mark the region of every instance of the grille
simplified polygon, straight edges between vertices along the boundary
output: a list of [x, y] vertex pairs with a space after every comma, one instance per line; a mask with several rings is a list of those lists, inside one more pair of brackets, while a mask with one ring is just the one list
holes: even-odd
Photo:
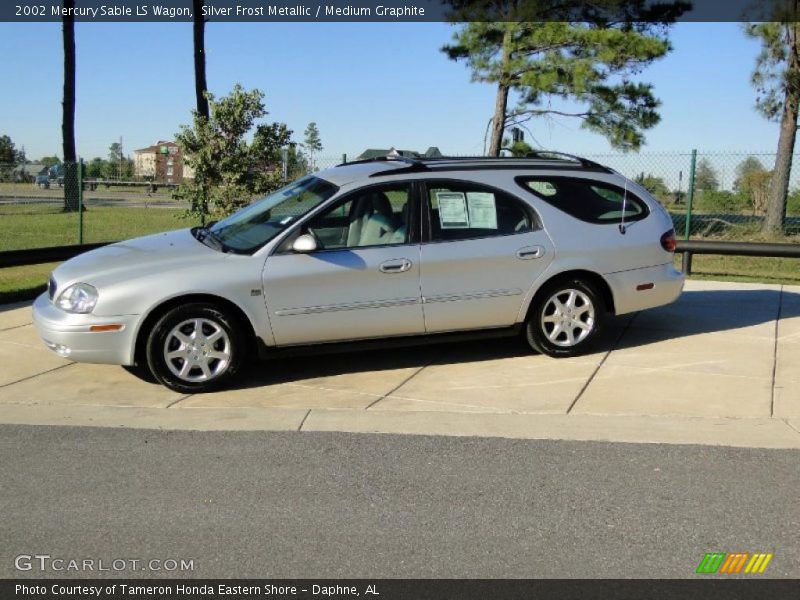
[[56, 291], [57, 285], [56, 281], [52, 275], [51, 275], [48, 281], [48, 293], [50, 300], [53, 300]]

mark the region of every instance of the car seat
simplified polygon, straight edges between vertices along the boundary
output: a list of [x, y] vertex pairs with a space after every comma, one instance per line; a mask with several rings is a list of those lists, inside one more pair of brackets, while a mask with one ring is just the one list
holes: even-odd
[[389, 243], [396, 230], [391, 204], [387, 196], [382, 192], [372, 192], [356, 200], [350, 215], [350, 224], [348, 234], [348, 247], [379, 245]]

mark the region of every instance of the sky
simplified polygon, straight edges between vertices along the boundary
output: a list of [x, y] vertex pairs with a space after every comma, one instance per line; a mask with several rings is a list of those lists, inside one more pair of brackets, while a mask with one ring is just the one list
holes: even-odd
[[[223, 96], [237, 83], [264, 91], [269, 120], [286, 122], [300, 142], [307, 123], [317, 122], [326, 156], [356, 155], [368, 147], [422, 150], [435, 145], [446, 154], [482, 154], [486, 124], [493, 111], [495, 89], [488, 84], [472, 83], [466, 65], [448, 60], [439, 48], [450, 40], [454, 27], [443, 23], [208, 23], [206, 29], [208, 90]], [[108, 155], [108, 146], [121, 137], [126, 155], [162, 139], [172, 139], [181, 124], [189, 123], [194, 100], [191, 23], [76, 23], [77, 70], [76, 131], [78, 153], [85, 158]], [[661, 102], [661, 123], [646, 133], [644, 152], [685, 152], [693, 148], [712, 151], [774, 152], [779, 128], [754, 111], [755, 92], [749, 82], [759, 44], [745, 37], [738, 23], [681, 23], [671, 29], [672, 53], [647, 67], [638, 79], [652, 83]], [[6, 134], [33, 159], [61, 153], [62, 49], [60, 23], [0, 23], [0, 83], [0, 135]], [[534, 146], [580, 154], [595, 154], [614, 151], [601, 135], [581, 130], [577, 119], [540, 119], [530, 123]]]

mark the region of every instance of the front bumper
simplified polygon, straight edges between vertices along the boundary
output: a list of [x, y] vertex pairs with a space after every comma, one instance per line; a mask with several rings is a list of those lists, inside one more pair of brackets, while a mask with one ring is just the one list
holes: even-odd
[[[90, 314], [70, 314], [56, 307], [46, 293], [39, 296], [33, 304], [33, 321], [35, 328], [47, 347], [65, 358], [79, 362], [126, 365], [133, 365], [135, 338], [139, 315], [105, 316], [100, 317]], [[91, 331], [91, 327], [113, 325], [122, 325], [118, 331]]]
[[[605, 276], [611, 288], [615, 305], [615, 312], [619, 315], [668, 304], [674, 302], [680, 295], [683, 289], [685, 278], [683, 273], [675, 269], [672, 263], [662, 265], [607, 274]], [[648, 286], [653, 285], [644, 289], [637, 289], [641, 286]]]

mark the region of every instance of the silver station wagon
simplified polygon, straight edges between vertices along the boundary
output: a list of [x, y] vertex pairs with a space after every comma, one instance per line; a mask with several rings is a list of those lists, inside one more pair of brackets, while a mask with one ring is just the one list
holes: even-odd
[[125, 365], [147, 371], [167, 388], [186, 393], [205, 392], [229, 384], [250, 359], [278, 354], [280, 348], [368, 340], [412, 342], [415, 335], [447, 339], [464, 332], [523, 335], [533, 350], [551, 357], [573, 356], [590, 348], [606, 318], [670, 303], [679, 296], [685, 279], [673, 266], [675, 239], [671, 217], [646, 190], [610, 169], [586, 159], [548, 152], [521, 159], [381, 159], [349, 163], [304, 177], [215, 224], [142, 237], [90, 251], [60, 265], [51, 275], [48, 291], [34, 302], [33, 319], [44, 344], [60, 355], [76, 361]]

